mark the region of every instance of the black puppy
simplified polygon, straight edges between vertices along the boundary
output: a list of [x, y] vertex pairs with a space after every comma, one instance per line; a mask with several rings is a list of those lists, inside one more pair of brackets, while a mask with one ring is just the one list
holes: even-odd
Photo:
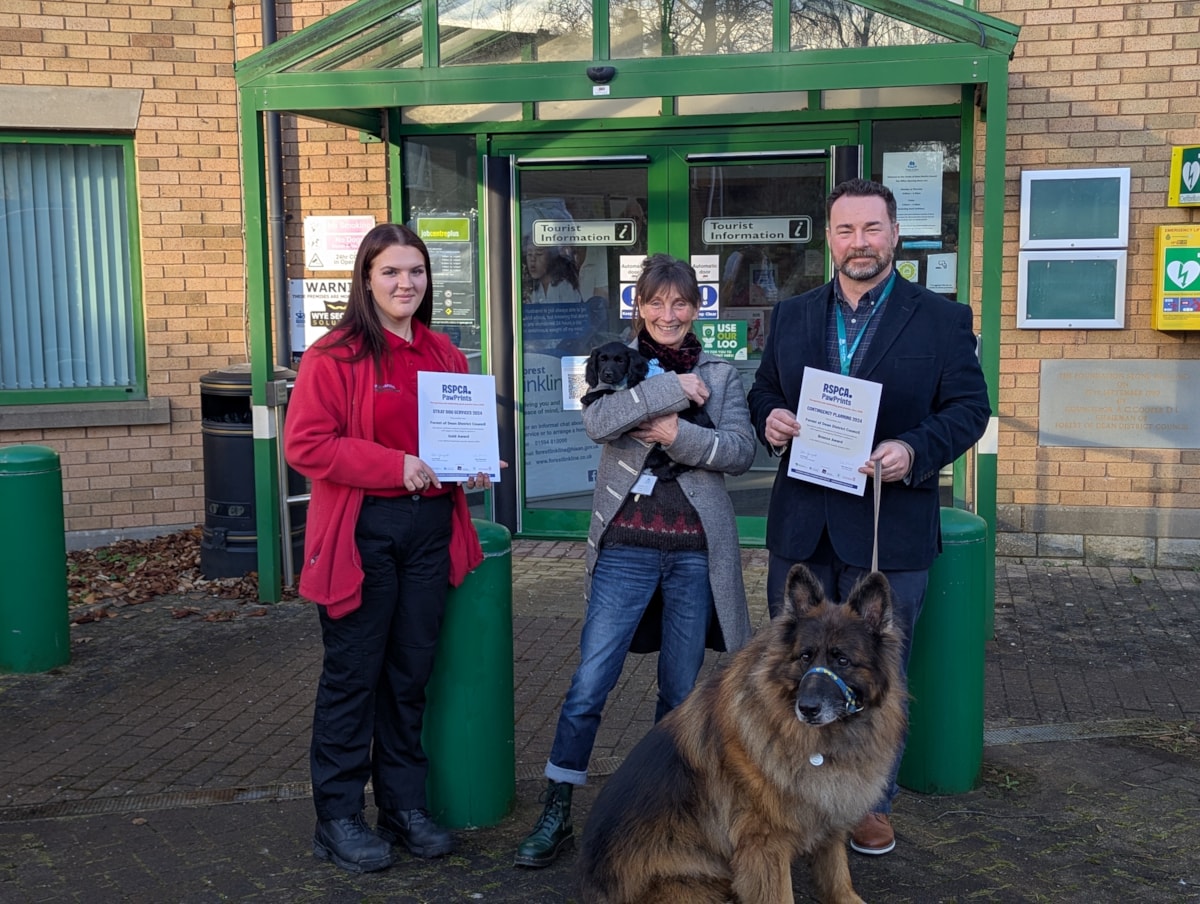
[[595, 348], [590, 352], [585, 369], [585, 380], [590, 390], [580, 398], [585, 407], [598, 398], [615, 390], [635, 386], [645, 378], [648, 372], [648, 363], [637, 350], [617, 341], [611, 341]]
[[[648, 375], [648, 363], [638, 351], [619, 342], [613, 341], [591, 350], [585, 370], [585, 380], [590, 390], [580, 398], [585, 408], [598, 398], [619, 389], [633, 388]], [[690, 466], [674, 461], [657, 443], [647, 456], [644, 467], [659, 479], [673, 480]], [[713, 423], [703, 408], [693, 402], [686, 410], [677, 413], [679, 417], [703, 427], [714, 427]]]

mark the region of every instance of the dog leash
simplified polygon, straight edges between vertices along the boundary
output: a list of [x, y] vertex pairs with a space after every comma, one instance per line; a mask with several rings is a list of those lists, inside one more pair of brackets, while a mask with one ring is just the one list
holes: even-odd
[[872, 572], [878, 571], [878, 551], [879, 519], [881, 496], [881, 463], [878, 459], [874, 463], [873, 487], [874, 501], [874, 528], [872, 558], [871, 568]]

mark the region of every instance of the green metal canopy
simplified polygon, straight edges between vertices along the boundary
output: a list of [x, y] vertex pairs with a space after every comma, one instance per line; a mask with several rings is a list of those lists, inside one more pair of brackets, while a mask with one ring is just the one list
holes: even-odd
[[[542, 123], [533, 119], [536, 102], [592, 100], [594, 84], [586, 69], [599, 65], [612, 66], [609, 99], [663, 98], [663, 115], [652, 127], [681, 125], [668, 101], [682, 96], [812, 92], [806, 121], [847, 116], [846, 111], [820, 111], [820, 91], [960, 85], [979, 103], [984, 138], [981, 159], [983, 178], [982, 256], [979, 262], [982, 332], [981, 355], [995, 410], [998, 375], [1008, 67], [1020, 28], [947, 0], [705, 0], [699, 14], [675, 0], [362, 0], [257, 52], [235, 66], [242, 113], [247, 277], [253, 405], [279, 404], [274, 390], [270, 279], [268, 274], [265, 115], [289, 112], [395, 141], [403, 108], [495, 104], [520, 104], [522, 119], [503, 128], [564, 129], [564, 122]], [[265, 416], [255, 433], [257, 531], [260, 537], [280, 537], [280, 439]], [[989, 550], [995, 530], [996, 444], [994, 425], [978, 449], [976, 509], [989, 522]], [[260, 597], [271, 601], [281, 597], [281, 544], [259, 543]], [[632, 20], [643, 26], [631, 41], [625, 25]], [[399, 174], [399, 153], [389, 152], [389, 168]]]

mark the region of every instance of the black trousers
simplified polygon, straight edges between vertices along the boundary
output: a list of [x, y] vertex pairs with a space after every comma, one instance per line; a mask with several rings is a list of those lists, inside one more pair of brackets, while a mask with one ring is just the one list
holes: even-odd
[[377, 807], [390, 811], [424, 807], [428, 762], [420, 742], [427, 684], [430, 678], [448, 590], [452, 500], [447, 496], [366, 497], [355, 531], [364, 573], [362, 608], [335, 621], [319, 606], [325, 659], [316, 697], [310, 755], [314, 803], [319, 820], [351, 816], [363, 810], [366, 779], [371, 778]]

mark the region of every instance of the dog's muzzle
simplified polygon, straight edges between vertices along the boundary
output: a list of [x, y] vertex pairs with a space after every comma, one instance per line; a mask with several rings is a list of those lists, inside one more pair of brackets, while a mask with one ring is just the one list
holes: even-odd
[[[840, 690], [844, 698], [846, 714], [851, 715], [862, 711], [863, 707], [855, 691], [846, 684], [841, 677], [829, 669], [822, 667], [814, 667], [809, 669], [801, 679], [801, 684], [811, 675], [816, 675], [827, 678], [833, 682]], [[798, 694], [794, 706], [797, 717], [801, 722], [805, 721], [800, 709], [800, 698]]]

